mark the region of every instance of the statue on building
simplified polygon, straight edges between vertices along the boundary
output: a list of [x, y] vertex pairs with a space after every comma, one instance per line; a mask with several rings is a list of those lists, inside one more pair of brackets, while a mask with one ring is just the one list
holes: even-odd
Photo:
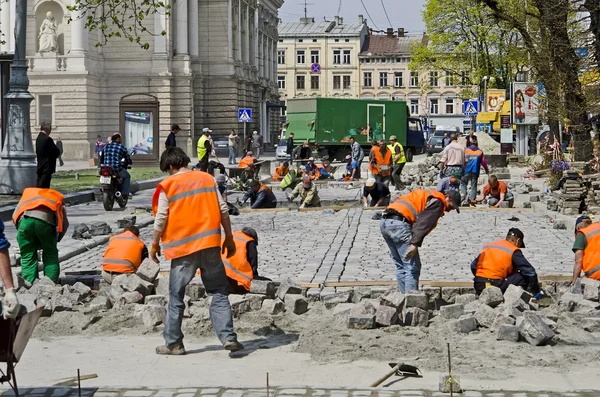
[[52, 12], [46, 12], [46, 17], [42, 23], [40, 28], [39, 39], [39, 53], [50, 52], [58, 52], [58, 38], [57, 31], [58, 27]]

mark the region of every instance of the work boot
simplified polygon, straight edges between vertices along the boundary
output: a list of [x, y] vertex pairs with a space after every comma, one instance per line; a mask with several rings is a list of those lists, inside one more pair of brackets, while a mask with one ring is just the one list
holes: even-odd
[[231, 352], [235, 352], [240, 351], [244, 349], [244, 347], [239, 341], [235, 340], [229, 340], [224, 343], [224, 349], [229, 351]]
[[164, 346], [166, 345], [158, 346], [156, 349], [156, 354], [163, 355], [185, 355], [186, 353], [183, 343], [179, 345], [176, 345], [172, 347]]

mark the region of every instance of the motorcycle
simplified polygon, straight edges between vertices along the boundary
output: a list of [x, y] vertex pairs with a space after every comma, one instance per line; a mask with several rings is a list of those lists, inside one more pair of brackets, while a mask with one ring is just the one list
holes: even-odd
[[[115, 200], [120, 208], [125, 208], [128, 202], [129, 197], [122, 194], [121, 189], [122, 180], [110, 165], [101, 165], [99, 171], [100, 177], [100, 184], [102, 185], [103, 203], [104, 209], [107, 211], [112, 211], [114, 206]], [[103, 153], [99, 154], [100, 165], [103, 161]], [[128, 165], [126, 165], [123, 158], [122, 163], [128, 169], [132, 168]]]

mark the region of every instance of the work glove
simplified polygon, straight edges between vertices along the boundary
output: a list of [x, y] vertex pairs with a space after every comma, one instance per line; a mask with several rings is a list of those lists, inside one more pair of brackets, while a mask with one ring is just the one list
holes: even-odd
[[546, 296], [544, 292], [542, 291], [541, 291], [536, 294], [535, 295], [532, 299], [535, 301], [539, 301], [537, 300], [544, 298]]
[[233, 236], [229, 235], [231, 236], [226, 236], [223, 243], [221, 253], [224, 255], [227, 250], [227, 254], [226, 257], [229, 258], [233, 256], [236, 252], [236, 248], [235, 244], [233, 240]]
[[21, 305], [19, 304], [17, 296], [13, 287], [5, 290], [5, 296], [3, 302], [3, 317], [5, 320], [9, 319], [13, 319], [17, 317]]
[[157, 244], [153, 243], [150, 252], [150, 257], [156, 264], [160, 263], [159, 258], [158, 258], [161, 254], [161, 248], [159, 244]]

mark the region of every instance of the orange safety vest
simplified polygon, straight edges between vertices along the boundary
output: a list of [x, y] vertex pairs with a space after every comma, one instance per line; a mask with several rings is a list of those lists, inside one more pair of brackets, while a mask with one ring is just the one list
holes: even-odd
[[504, 279], [513, 273], [512, 258], [514, 253], [521, 250], [516, 245], [506, 240], [499, 240], [485, 245], [483, 250], [479, 257], [476, 267], [476, 277], [486, 278], [494, 280], [499, 280]]
[[47, 207], [55, 213], [57, 218], [57, 232], [63, 232], [64, 223], [63, 202], [64, 198], [63, 195], [56, 191], [51, 189], [33, 188], [26, 188], [23, 192], [22, 196], [13, 214], [13, 223], [17, 226], [21, 217], [25, 211], [34, 209], [41, 206]]
[[600, 280], [600, 223], [594, 223], [578, 231], [582, 233], [586, 236], [587, 244], [583, 254], [583, 265], [582, 269], [586, 277], [597, 280]]
[[442, 215], [446, 210], [445, 196], [443, 193], [426, 189], [421, 189], [419, 190], [415, 190], [407, 195], [398, 197], [396, 201], [387, 207], [403, 215], [405, 219], [411, 223], [414, 223], [418, 215], [425, 210], [429, 198], [432, 197], [441, 201], [443, 206]]
[[242, 158], [239, 163], [238, 166], [240, 168], [247, 168], [250, 164], [254, 164], [254, 160], [255, 160], [253, 156], [247, 156], [243, 158]]
[[264, 191], [268, 192], [267, 193], [267, 194], [271, 193], [271, 188], [268, 186], [262, 183], [260, 183], [260, 185], [259, 192]]
[[247, 258], [247, 245], [250, 241], [254, 241], [252, 238], [241, 232], [237, 231], [233, 233], [233, 237], [236, 247], [236, 252], [233, 257], [227, 258], [225, 254], [222, 254], [222, 260], [225, 267], [227, 277], [237, 281], [238, 286], [242, 286], [248, 291], [250, 290], [250, 286], [254, 275], [251, 265]]
[[274, 182], [278, 181], [286, 176], [289, 171], [289, 167], [284, 169], [283, 167], [277, 167], [273, 175], [272, 179]]
[[165, 191], [169, 203], [167, 224], [162, 236], [163, 251], [165, 258], [170, 259], [182, 257], [204, 249], [220, 246], [221, 238], [221, 213], [214, 180], [212, 176], [207, 173], [199, 171], [192, 171], [170, 176], [159, 183], [155, 191], [152, 202], [153, 215], [157, 213], [159, 196], [161, 190]]
[[391, 150], [386, 150], [385, 158], [381, 153], [381, 148], [377, 147], [373, 147], [371, 150], [374, 152], [374, 156], [376, 164], [370, 164], [370, 169], [373, 174], [380, 175], [385, 177], [391, 175], [390, 162], [391, 164], [392, 154]]
[[142, 262], [142, 251], [145, 245], [142, 240], [130, 231], [126, 231], [122, 233], [111, 237], [107, 248], [104, 254], [103, 267], [104, 271], [119, 273], [133, 273], [138, 269]]

